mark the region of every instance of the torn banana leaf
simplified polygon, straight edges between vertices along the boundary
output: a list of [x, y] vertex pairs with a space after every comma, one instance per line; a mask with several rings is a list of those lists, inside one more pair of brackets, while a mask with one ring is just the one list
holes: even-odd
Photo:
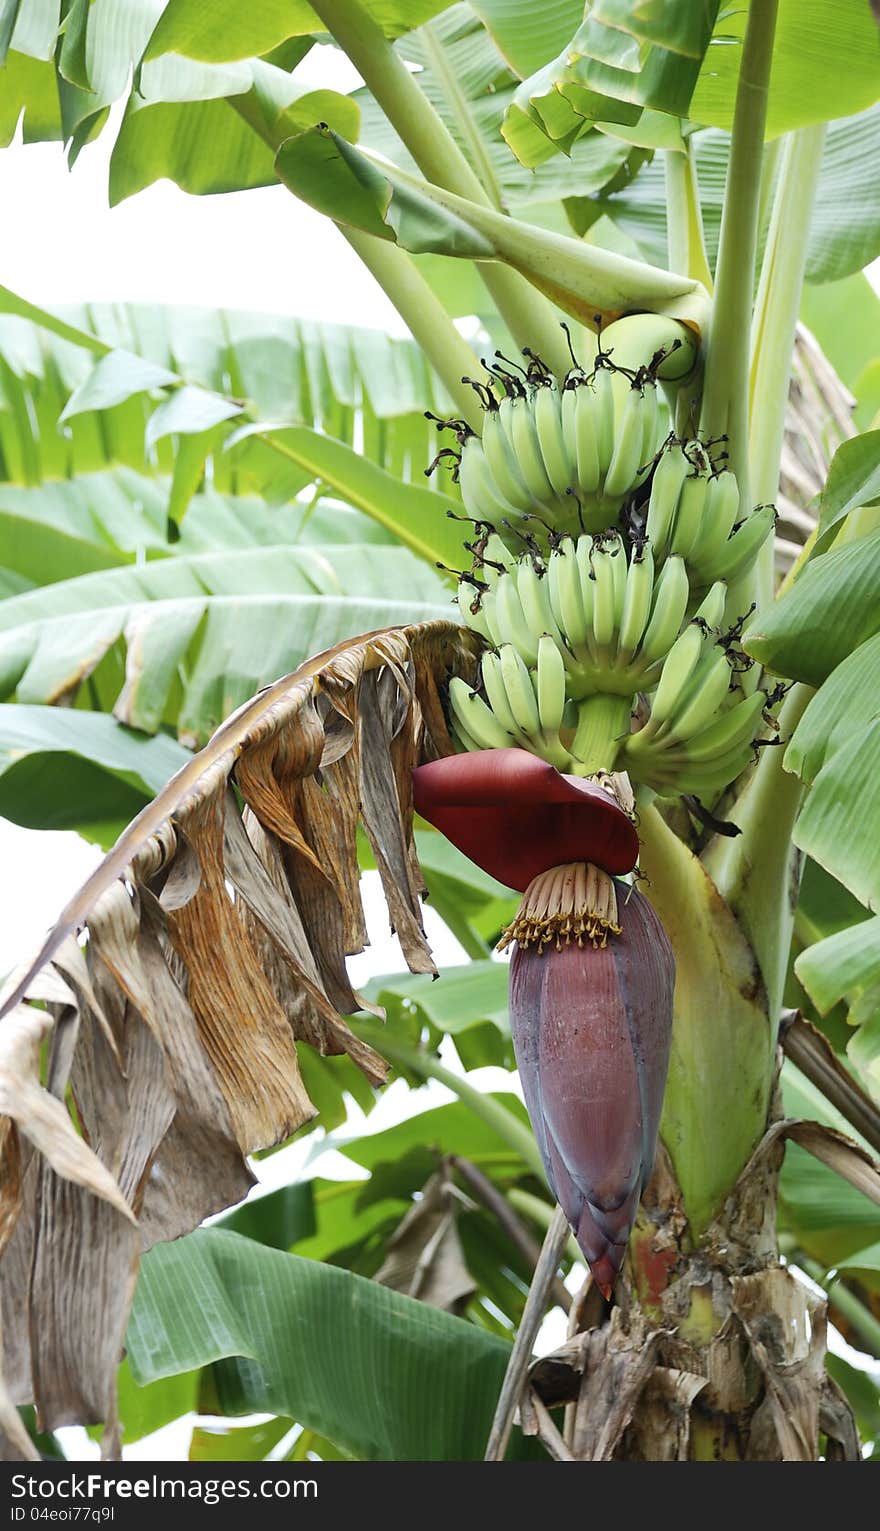
[[[347, 1054], [373, 1085], [384, 1080], [387, 1065], [341, 1018], [366, 1006], [347, 978], [345, 959], [367, 943], [356, 853], [359, 825], [372, 845], [394, 929], [412, 971], [434, 972], [419, 909], [424, 886], [413, 839], [412, 768], [452, 751], [439, 696], [451, 673], [476, 677], [476, 639], [447, 621], [367, 633], [320, 655], [247, 701], [138, 816], [68, 906], [26, 972], [10, 979], [0, 1013], [0, 1290], [4, 1347], [0, 1375], [0, 1455], [10, 1402], [37, 1404], [40, 1428], [108, 1421], [107, 1452], [114, 1453], [115, 1377], [142, 1248], [177, 1236], [245, 1196], [253, 1180], [245, 1156], [284, 1140], [316, 1114], [298, 1068], [296, 1042], [308, 1042], [322, 1054]], [[48, 1031], [48, 1072], [40, 1082], [39, 1045]]]

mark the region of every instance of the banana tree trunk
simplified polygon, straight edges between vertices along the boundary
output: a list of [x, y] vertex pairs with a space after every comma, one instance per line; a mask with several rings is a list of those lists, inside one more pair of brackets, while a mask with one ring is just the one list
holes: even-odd
[[534, 1364], [521, 1414], [526, 1430], [538, 1409], [566, 1403], [565, 1428], [553, 1454], [575, 1460], [815, 1461], [819, 1454], [820, 1431], [826, 1438], [825, 1456], [858, 1460], [858, 1436], [847, 1405], [825, 1372], [826, 1305], [779, 1261], [775, 1240], [776, 1184], [782, 1153], [779, 1137], [770, 1130], [702, 1237], [694, 1241], [682, 1194], [666, 1154], [661, 1152], [631, 1243], [630, 1253], [610, 1315], [597, 1313], [594, 1289], [579, 1303], [573, 1334], [558, 1352]]

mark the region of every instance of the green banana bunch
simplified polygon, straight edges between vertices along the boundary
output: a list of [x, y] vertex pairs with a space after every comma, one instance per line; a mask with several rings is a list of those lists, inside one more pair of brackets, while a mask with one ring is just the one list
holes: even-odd
[[553, 534], [577, 535], [581, 531], [599, 532], [616, 519], [625, 501], [645, 479], [662, 437], [657, 385], [651, 376], [637, 374], [634, 381], [605, 363], [588, 376], [578, 368], [571, 371], [560, 386], [549, 373], [534, 373], [531, 385], [500, 373], [518, 386], [498, 402], [487, 388], [480, 395], [487, 403], [481, 437], [460, 432], [461, 452], [458, 474], [465, 510], [474, 521], [492, 524], [513, 549], [523, 534], [531, 535], [545, 552]]
[[692, 586], [702, 589], [720, 579], [730, 583], [749, 571], [777, 520], [772, 506], [760, 506], [739, 522], [740, 496], [736, 476], [728, 470], [716, 472], [704, 447], [698, 442], [683, 443], [672, 440], [665, 445], [653, 475], [644, 530], [658, 562], [671, 554], [684, 559]]
[[547, 636], [538, 641], [535, 667], [530, 669], [513, 646], [505, 643], [497, 650], [486, 650], [481, 659], [481, 678], [486, 700], [457, 676], [450, 681], [449, 698], [454, 728], [467, 748], [492, 749], [517, 745], [538, 755], [563, 771], [571, 765], [571, 757], [559, 738], [566, 705], [565, 670], [557, 647]]
[[720, 633], [727, 592], [724, 581], [713, 585], [692, 619], [669, 650], [650, 701], [650, 716], [644, 726], [625, 741], [621, 761], [632, 777], [659, 792], [670, 791], [715, 795], [740, 774], [752, 756], [754, 732], [767, 699], [762, 691], [734, 701], [741, 660], [736, 641]]
[[698, 725], [695, 732], [680, 736], [671, 729], [664, 740], [654, 745], [632, 748], [640, 734], [634, 734], [625, 742], [620, 764], [632, 777], [662, 795], [689, 793], [708, 799], [716, 797], [736, 779], [754, 757], [755, 737], [766, 702], [765, 692], [759, 690], [722, 711], [710, 712], [694, 695], [691, 699], [692, 712], [691, 723]]
[[591, 373], [576, 364], [560, 382], [531, 351], [527, 363], [485, 364], [491, 383], [473, 383], [485, 410], [480, 438], [461, 421], [436, 422], [456, 430], [460, 453], [445, 447], [439, 457], [455, 457], [467, 520], [475, 525], [471, 570], [460, 575], [458, 603], [461, 619], [486, 642], [476, 689], [455, 678], [449, 686], [450, 725], [466, 749], [524, 748], [563, 770], [623, 769], [657, 793], [694, 792], [708, 798], [719, 794], [748, 764], [767, 699], [738, 644], [740, 622], [730, 627], [731, 583], [746, 577], [775, 523], [773, 507], [761, 506], [742, 517], [740, 487], [710, 442], [665, 437], [656, 379], [670, 364], [686, 373], [693, 362], [655, 349], [648, 364], [624, 366], [613, 360], [614, 349], [630, 359], [645, 316], [630, 316], [607, 350], [601, 344]]
[[[609, 706], [620, 709], [605, 768], [627, 770], [632, 778], [660, 793], [691, 792], [714, 798], [749, 764], [758, 718], [767, 701], [762, 690], [746, 696], [739, 678], [745, 665], [735, 628], [722, 632], [728, 588], [723, 580], [714, 581], [689, 621], [690, 588], [685, 562], [679, 554], [669, 554], [656, 574], [650, 544], [612, 533], [562, 539], [545, 560], [530, 554], [516, 561], [492, 538], [487, 538], [484, 588], [476, 600], [471, 587], [461, 586], [460, 605], [465, 622], [483, 633], [489, 645], [481, 661], [481, 690], [475, 691], [459, 679], [451, 681], [449, 696], [454, 729], [464, 748], [523, 747], [561, 769], [577, 769], [581, 754], [576, 736], [585, 708]], [[625, 720], [635, 693], [642, 691], [650, 713], [639, 731], [628, 734]]]
[[567, 694], [573, 701], [598, 691], [626, 697], [653, 684], [686, 616], [690, 591], [683, 559], [669, 556], [656, 579], [650, 544], [628, 544], [618, 531], [562, 539], [544, 560], [529, 554], [517, 561], [489, 558], [494, 539], [489, 538], [479, 594], [464, 580], [459, 584], [458, 601], [462, 620], [495, 647], [511, 646], [529, 668], [537, 665], [540, 639], [546, 635], [556, 647], [566, 678]]

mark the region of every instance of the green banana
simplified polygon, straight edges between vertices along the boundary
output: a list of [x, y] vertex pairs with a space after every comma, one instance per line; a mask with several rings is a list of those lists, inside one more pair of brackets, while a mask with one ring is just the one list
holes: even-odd
[[674, 556], [667, 559], [655, 584], [651, 613], [641, 645], [640, 654], [649, 664], [654, 665], [663, 660], [675, 641], [685, 617], [689, 593], [689, 586], [684, 562], [680, 557]]
[[655, 469], [650, 492], [646, 526], [646, 532], [654, 553], [655, 561], [659, 561], [669, 550], [681, 489], [690, 468], [680, 446], [674, 444], [665, 448]]
[[617, 666], [622, 667], [629, 663], [636, 651], [644, 633], [650, 613], [654, 579], [654, 563], [650, 546], [646, 544], [640, 549], [633, 549], [626, 575], [624, 601], [619, 621]]
[[714, 652], [705, 657], [699, 665], [667, 726], [670, 737], [683, 740], [698, 733], [710, 724], [729, 693], [731, 672], [725, 650], [716, 648]]
[[610, 498], [623, 497], [637, 482], [638, 469], [643, 463], [643, 446], [645, 434], [645, 418], [648, 407], [643, 389], [637, 385], [630, 385], [619, 409], [615, 409], [615, 437], [612, 455], [607, 468], [604, 485], [604, 494]]
[[562, 635], [567, 638], [565, 618], [563, 614], [560, 584], [560, 575], [562, 571], [562, 561], [566, 556], [564, 543], [552, 550], [547, 559], [546, 566], [547, 595], [555, 625]]
[[615, 440], [615, 416], [614, 377], [609, 367], [598, 367], [592, 381], [593, 405], [595, 413], [595, 431], [599, 478], [599, 486], [603, 493], [605, 477], [614, 454]]
[[530, 665], [537, 662], [537, 640], [540, 635], [531, 630], [525, 616], [517, 588], [517, 579], [510, 573], [498, 580], [495, 595], [496, 624], [503, 644], [514, 645]]
[[556, 387], [548, 385], [537, 389], [533, 405], [535, 427], [545, 470], [555, 494], [561, 498], [575, 485], [576, 459], [570, 458], [563, 430], [560, 412], [559, 394]]
[[597, 407], [593, 387], [588, 384], [582, 384], [571, 391], [575, 401], [575, 428], [577, 473], [579, 488], [584, 495], [593, 496], [599, 491], [600, 469], [597, 430]]
[[500, 669], [511, 712], [520, 731], [528, 738], [535, 740], [541, 735], [541, 725], [537, 702], [529, 671], [517, 650], [512, 644], [504, 644], [499, 651]]
[[704, 473], [690, 474], [685, 478], [680, 490], [671, 541], [672, 551], [689, 561], [691, 553], [699, 538], [703, 523], [709, 480]]
[[502, 641], [498, 624], [496, 605], [496, 598], [494, 589], [490, 589], [483, 593], [481, 603], [481, 611], [490, 641], [496, 646]]
[[478, 438], [470, 438], [463, 447], [459, 469], [459, 482], [465, 507], [473, 519], [498, 522], [516, 513], [515, 508], [500, 494]]
[[486, 639], [490, 639], [491, 635], [484, 608], [485, 596], [461, 579], [458, 584], [456, 598], [463, 624], [470, 629], [477, 632]]
[[491, 709], [500, 724], [514, 739], [519, 735], [520, 729], [511, 709], [501, 670], [500, 659], [495, 651], [488, 651], [483, 654], [481, 662], [481, 673], [483, 685]]
[[586, 650], [586, 657], [591, 666], [596, 667], [601, 663], [595, 644], [593, 631], [596, 578], [594, 564], [595, 541], [591, 535], [582, 535], [575, 542], [575, 554], [577, 565], [581, 603], [584, 619], [584, 637], [582, 642]]
[[652, 462], [658, 449], [658, 429], [660, 412], [659, 389], [654, 381], [644, 383], [644, 392], [646, 407], [643, 417], [644, 421], [644, 431], [640, 461], [640, 467], [647, 469]]
[[574, 544], [569, 538], [550, 555], [548, 567], [551, 606], [569, 647], [580, 658], [587, 641], [588, 626], [581, 586], [580, 572]]
[[727, 541], [739, 513], [739, 488], [735, 475], [726, 469], [710, 480], [700, 533], [692, 548], [689, 560], [691, 570], [701, 577], [705, 567], [711, 567]]
[[557, 737], [562, 724], [566, 700], [566, 670], [559, 648], [550, 636], [545, 634], [539, 639], [538, 648], [536, 688], [538, 711], [541, 729], [544, 734]]
[[704, 621], [711, 628], [718, 629], [723, 619], [727, 595], [727, 587], [724, 581], [719, 580], [712, 585], [704, 599], [694, 614], [694, 620]]
[[615, 534], [611, 537], [606, 537], [604, 544], [611, 560], [614, 608], [615, 628], [619, 631], [625, 600], [627, 576], [627, 562], [625, 546], [620, 534]]
[[776, 522], [776, 511], [772, 505], [757, 507], [751, 514], [729, 537], [716, 557], [703, 566], [703, 577], [709, 579], [724, 578], [729, 584], [746, 572], [754, 562], [767, 537], [771, 534]]
[[663, 663], [658, 686], [651, 699], [650, 723], [642, 732], [645, 736], [644, 742], [653, 737], [658, 726], [668, 722], [678, 706], [684, 690], [690, 681], [702, 655], [705, 635], [699, 623], [693, 620], [673, 643]]
[[532, 501], [520, 470], [507, 433], [502, 424], [499, 409], [493, 409], [485, 414], [481, 442], [483, 451], [497, 490], [517, 510], [525, 511], [530, 508]]
[[573, 483], [577, 478], [577, 435], [576, 430], [577, 408], [577, 387], [565, 385], [560, 392], [559, 406], [562, 431], [565, 443], [565, 449], [569, 460], [574, 466], [575, 477]]
[[453, 715], [478, 748], [509, 748], [514, 740], [482, 698], [460, 677], [453, 677], [449, 684], [449, 701]]
[[561, 642], [561, 633], [551, 607], [549, 595], [549, 581], [547, 573], [539, 575], [531, 558], [527, 556], [516, 567], [515, 576], [518, 593], [525, 621], [532, 636], [539, 637], [546, 632], [556, 641]]
[[531, 496], [540, 503], [552, 502], [555, 497], [544, 464], [535, 426], [533, 408], [527, 399], [508, 399], [501, 402], [499, 411], [513, 447], [519, 468]]
[[598, 649], [603, 650], [609, 648], [615, 635], [616, 624], [615, 603], [615, 586], [612, 555], [601, 542], [593, 548], [592, 561], [594, 578], [592, 583], [593, 599], [592, 622], [594, 640]]
[[478, 750], [482, 748], [468, 732], [458, 718], [451, 719], [450, 731], [453, 742], [460, 747], [459, 752], [468, 752]]

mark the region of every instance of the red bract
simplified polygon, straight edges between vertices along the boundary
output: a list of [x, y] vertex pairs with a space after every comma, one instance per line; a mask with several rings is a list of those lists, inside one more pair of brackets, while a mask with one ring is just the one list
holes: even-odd
[[585, 779], [563, 774], [525, 750], [511, 748], [469, 752], [450, 756], [417, 768], [413, 773], [414, 808], [483, 869], [510, 887], [523, 892], [538, 874], [560, 864], [577, 861], [590, 862], [611, 874], [623, 874], [635, 867], [639, 840], [632, 822], [609, 793]]
[[510, 969], [510, 1004], [513, 1041], [526, 1104], [551, 1186], [603, 1293], [609, 1296], [623, 1259], [644, 1184], [652, 1170], [669, 1056], [675, 964], [666, 933], [648, 901], [632, 889], [618, 887], [620, 934], [609, 936], [605, 945], [551, 944], [540, 955], [537, 947], [515, 946]]

